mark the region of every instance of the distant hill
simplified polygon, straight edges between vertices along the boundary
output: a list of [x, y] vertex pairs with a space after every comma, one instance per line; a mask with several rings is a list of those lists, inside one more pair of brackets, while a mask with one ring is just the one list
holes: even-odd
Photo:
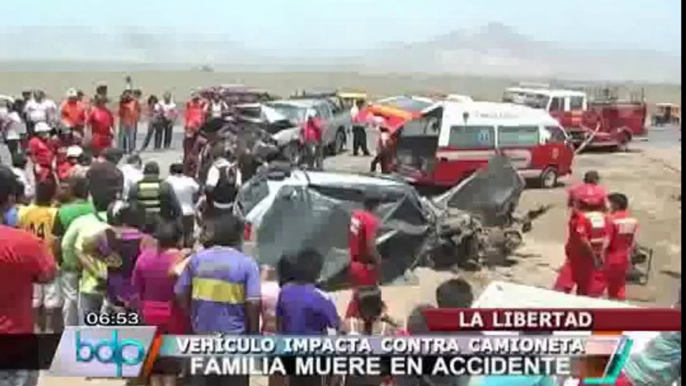
[[229, 36], [150, 32], [139, 28], [130, 28], [117, 32], [99, 32], [83, 27], [29, 27], [12, 30], [0, 31], [3, 48], [0, 52], [0, 71], [110, 71], [191, 70], [205, 66], [216, 71], [261, 72], [313, 72], [412, 73], [558, 79], [681, 83], [681, 56], [648, 50], [604, 50], [570, 46], [523, 35], [503, 24], [493, 23], [475, 31], [458, 30], [420, 43], [382, 45], [376, 49], [338, 56], [332, 55], [314, 58], [295, 54], [291, 56], [276, 56], [250, 49], [232, 41]]
[[524, 77], [620, 81], [632, 80], [642, 82], [681, 82], [681, 58], [657, 51], [633, 50], [609, 50], [573, 48], [560, 43], [540, 41], [518, 33], [509, 27], [496, 23], [490, 24], [475, 32], [456, 31], [425, 42], [393, 46], [381, 50], [375, 55], [365, 59], [364, 66], [380, 71], [392, 71], [405, 72], [420, 71], [466, 75]]

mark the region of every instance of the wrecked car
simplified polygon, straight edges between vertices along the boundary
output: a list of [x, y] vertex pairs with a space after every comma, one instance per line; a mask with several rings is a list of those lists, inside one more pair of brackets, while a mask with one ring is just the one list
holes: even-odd
[[[422, 197], [414, 188], [400, 179], [333, 172], [310, 172], [297, 169], [268, 169], [258, 174], [240, 189], [233, 212], [245, 221], [245, 249], [261, 264], [275, 266], [283, 252], [313, 247], [326, 257], [319, 283], [329, 289], [344, 287], [349, 262], [348, 245], [348, 232], [352, 210], [361, 207], [365, 197], [374, 197], [381, 202], [375, 211], [381, 222], [376, 245], [383, 257], [381, 269], [381, 284], [389, 284], [409, 277], [413, 269], [422, 266], [441, 268], [467, 264], [480, 265], [492, 250], [509, 253], [521, 244], [522, 234], [528, 230], [535, 215], [518, 216], [515, 211], [523, 186], [523, 182], [506, 157], [495, 157], [486, 169], [477, 173], [457, 187], [434, 199]], [[492, 237], [496, 229], [509, 236], [499, 241]]]

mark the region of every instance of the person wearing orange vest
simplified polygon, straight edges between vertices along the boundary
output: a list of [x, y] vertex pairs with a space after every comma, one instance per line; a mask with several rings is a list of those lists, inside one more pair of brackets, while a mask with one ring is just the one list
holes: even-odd
[[[585, 173], [583, 179], [583, 183], [575, 186], [568, 190], [568, 206], [570, 209], [570, 214], [573, 216], [575, 212], [575, 203], [578, 196], [592, 197], [592, 199], [599, 202], [599, 210], [605, 210], [607, 193], [605, 189], [599, 185], [600, 179], [599, 172], [592, 170]], [[560, 292], [571, 293], [574, 288], [575, 284], [573, 279], [570, 265], [569, 256], [566, 256], [565, 262], [559, 271], [553, 289]]]
[[87, 116], [87, 108], [85, 104], [79, 100], [78, 91], [72, 87], [66, 94], [66, 98], [62, 103], [60, 107], [61, 119], [62, 126], [68, 131], [65, 134], [67, 145], [71, 145], [74, 143], [81, 143], [84, 133], [84, 129]]
[[199, 135], [198, 133], [205, 120], [205, 114], [207, 107], [205, 103], [200, 97], [199, 93], [194, 93], [190, 101], [187, 102], [184, 112], [184, 127], [185, 135], [183, 143], [183, 160], [184, 174], [193, 177], [197, 174], [198, 164], [198, 153], [194, 152]]
[[619, 300], [626, 300], [626, 277], [630, 264], [631, 255], [635, 244], [636, 236], [639, 226], [637, 219], [631, 217], [628, 211], [628, 199], [625, 194], [617, 193], [613, 193], [608, 196], [610, 208], [610, 213], [609, 217], [611, 225], [611, 232], [609, 244], [607, 250], [607, 256], [604, 266], [604, 279], [603, 283], [607, 290], [608, 298]]
[[580, 194], [575, 197], [574, 204], [574, 211], [570, 217], [569, 224], [569, 234], [565, 249], [569, 264], [572, 280], [576, 288], [576, 295], [599, 297], [602, 293], [602, 269], [604, 264], [606, 249], [609, 243], [611, 228], [609, 220], [603, 210], [603, 201], [597, 196]]

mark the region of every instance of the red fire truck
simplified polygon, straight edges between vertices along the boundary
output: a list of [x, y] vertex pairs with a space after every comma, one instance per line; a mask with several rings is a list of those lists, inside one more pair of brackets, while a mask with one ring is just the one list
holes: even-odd
[[503, 101], [545, 110], [558, 120], [568, 133], [574, 145], [580, 150], [587, 147], [602, 147], [620, 150], [626, 150], [628, 143], [633, 139], [646, 136], [646, 128], [647, 106], [644, 100], [643, 93], [631, 95], [630, 100], [619, 100], [617, 89], [602, 88], [593, 90], [590, 98], [588, 92], [579, 90], [549, 88], [545, 85], [537, 86], [522, 86], [507, 88], [503, 96]]

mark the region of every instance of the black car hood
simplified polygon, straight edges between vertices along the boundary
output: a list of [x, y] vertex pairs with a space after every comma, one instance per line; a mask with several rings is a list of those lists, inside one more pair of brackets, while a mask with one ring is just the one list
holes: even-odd
[[474, 174], [432, 201], [439, 209], [457, 209], [465, 211], [478, 218], [484, 226], [498, 226], [502, 224], [508, 214], [516, 209], [522, 192], [526, 183], [513, 166], [507, 157], [498, 155], [490, 159], [487, 167]]
[[421, 245], [432, 223], [430, 215], [422, 206], [421, 199], [410, 185], [359, 185], [351, 186], [326, 184], [326, 186], [310, 185], [306, 187], [282, 186], [277, 195], [273, 204], [264, 215], [257, 233], [256, 257], [260, 263], [275, 266], [284, 251], [296, 251], [302, 248], [314, 248], [325, 256], [325, 263], [320, 279], [322, 285], [331, 288], [343, 285], [349, 263], [348, 236], [352, 211], [361, 208], [364, 195], [373, 195], [383, 200], [375, 212], [381, 222], [376, 245], [383, 257], [381, 284], [388, 283], [403, 275], [416, 261], [416, 252]]

